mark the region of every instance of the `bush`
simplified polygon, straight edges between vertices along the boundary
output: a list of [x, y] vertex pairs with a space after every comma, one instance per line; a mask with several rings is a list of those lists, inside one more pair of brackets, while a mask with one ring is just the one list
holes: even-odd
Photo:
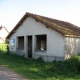
[[41, 62], [41, 63], [45, 61], [41, 58], [43, 57], [40, 57], [36, 59], [36, 61]]
[[5, 41], [6, 44], [9, 44], [9, 40], [7, 38]]
[[58, 74], [62, 74], [67, 75], [69, 73], [80, 73], [80, 61], [78, 57], [79, 56], [74, 56], [62, 62], [60, 61], [53, 61], [53, 65], [49, 70], [53, 72], [56, 72]]
[[78, 72], [78, 68], [80, 64], [80, 62], [78, 58], [74, 56], [72, 57], [71, 58], [64, 61], [63, 65], [66, 65], [63, 67], [66, 67], [62, 69], [65, 69], [71, 72], [77, 73]]
[[6, 54], [9, 55], [10, 53], [8, 44], [6, 47], [7, 51]]

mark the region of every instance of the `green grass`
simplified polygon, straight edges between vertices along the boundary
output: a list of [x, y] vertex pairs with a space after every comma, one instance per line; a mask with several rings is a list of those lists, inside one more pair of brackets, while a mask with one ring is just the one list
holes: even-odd
[[0, 44], [0, 50], [5, 51], [6, 51], [6, 48], [7, 44]]
[[[40, 58], [36, 60], [32, 59], [26, 59], [22, 56], [17, 55], [13, 54], [6, 55], [6, 50], [7, 52], [6, 47], [6, 45], [1, 45], [0, 46], [2, 49], [1, 51], [0, 49], [0, 65], [5, 66], [20, 74], [28, 79], [31, 79], [36, 80], [34, 79], [41, 80], [80, 80], [80, 73], [78, 69], [80, 66], [80, 56], [71, 57], [73, 58], [67, 60], [63, 62], [58, 61], [54, 61], [49, 63], [47, 62], [43, 62]], [[2, 46], [4, 47], [2, 48], [1, 46]]]

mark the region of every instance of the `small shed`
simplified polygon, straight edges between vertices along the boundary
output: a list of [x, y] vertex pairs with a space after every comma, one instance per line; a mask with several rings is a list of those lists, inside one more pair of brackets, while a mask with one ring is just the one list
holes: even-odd
[[5, 43], [5, 40], [7, 36], [9, 33], [10, 32], [6, 29], [7, 28], [1, 25], [0, 28], [0, 43]]
[[21, 19], [16, 25], [10, 33], [8, 34], [7, 39], [9, 39], [9, 44], [10, 44], [9, 48], [10, 52], [15, 53], [21, 55], [25, 55], [25, 58], [34, 58], [36, 59], [40, 57], [41, 56], [44, 60], [45, 61], [62, 60], [64, 60], [68, 58], [72, 55], [78, 54], [80, 51], [80, 28], [68, 22], [63, 21], [51, 18], [50, 18], [43, 16], [38, 15], [31, 13], [26, 12], [24, 16]]

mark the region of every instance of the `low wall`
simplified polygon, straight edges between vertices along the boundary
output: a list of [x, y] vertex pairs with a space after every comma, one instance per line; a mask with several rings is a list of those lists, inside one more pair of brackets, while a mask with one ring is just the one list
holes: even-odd
[[64, 61], [64, 57], [60, 57], [56, 56], [46, 55], [34, 54], [33, 58], [36, 59], [40, 57], [42, 57], [42, 59], [46, 62], [51, 62], [55, 60], [58, 61]]

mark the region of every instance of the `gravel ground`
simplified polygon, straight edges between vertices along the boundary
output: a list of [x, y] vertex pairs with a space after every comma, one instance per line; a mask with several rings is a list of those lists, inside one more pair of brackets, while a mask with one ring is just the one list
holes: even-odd
[[16, 73], [5, 67], [1, 66], [0, 67], [0, 80], [29, 80], [24, 78], [23, 77]]

